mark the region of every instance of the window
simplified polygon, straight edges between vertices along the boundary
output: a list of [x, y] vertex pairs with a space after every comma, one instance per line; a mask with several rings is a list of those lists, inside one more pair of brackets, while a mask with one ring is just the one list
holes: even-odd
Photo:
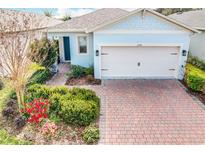
[[87, 36], [78, 36], [78, 52], [81, 54], [86, 54], [87, 52]]

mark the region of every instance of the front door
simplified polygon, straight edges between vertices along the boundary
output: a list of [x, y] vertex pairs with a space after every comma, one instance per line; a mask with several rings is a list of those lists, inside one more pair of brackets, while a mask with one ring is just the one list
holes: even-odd
[[70, 61], [71, 60], [70, 55], [70, 44], [69, 37], [63, 37], [64, 47], [64, 53], [65, 61]]

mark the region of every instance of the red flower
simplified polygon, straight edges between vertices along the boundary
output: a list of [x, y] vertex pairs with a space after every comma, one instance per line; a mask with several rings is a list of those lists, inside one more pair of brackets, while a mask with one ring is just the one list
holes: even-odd
[[38, 126], [40, 122], [44, 121], [42, 120], [48, 117], [47, 111], [49, 103], [46, 99], [41, 98], [39, 99], [34, 99], [32, 102], [28, 103], [27, 104], [25, 108], [21, 110], [22, 113], [26, 113], [29, 114], [28, 122], [31, 123], [36, 124]]

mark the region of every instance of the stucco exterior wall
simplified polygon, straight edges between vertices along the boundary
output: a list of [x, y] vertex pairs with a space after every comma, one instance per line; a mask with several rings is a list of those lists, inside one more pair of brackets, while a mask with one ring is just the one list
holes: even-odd
[[[191, 32], [175, 24], [171, 23], [166, 20], [147, 12], [144, 13], [140, 12], [121, 21], [105, 27], [93, 33], [94, 43], [94, 51], [99, 50], [101, 53], [101, 46], [106, 46], [106, 44], [143, 44], [148, 44], [165, 45], [169, 46], [169, 44], [176, 44], [177, 47], [178, 45], [180, 50], [179, 65], [179, 73], [178, 79], [183, 78], [183, 74], [184, 68], [181, 66], [184, 66], [188, 56], [182, 56], [182, 50], [189, 50], [190, 36]], [[94, 56], [95, 78], [101, 78], [100, 71], [100, 56]]]
[[[60, 58], [61, 62], [65, 62], [64, 55], [64, 50], [63, 37], [64, 37], [68, 36], [70, 39], [70, 46], [71, 64], [76, 65], [80, 65], [85, 67], [89, 67], [89, 66], [93, 65], [94, 61], [93, 56], [93, 36], [90, 32], [90, 34], [80, 33], [48, 33], [48, 38], [52, 38], [57, 36], [59, 40], [59, 42]], [[88, 53], [86, 54], [80, 54], [78, 53], [77, 36], [79, 35], [87, 35], [88, 37]]]
[[145, 12], [143, 15], [142, 12], [140, 12], [135, 15], [128, 17], [112, 25], [110, 25], [100, 30], [106, 30], [104, 31], [111, 30], [185, 30], [181, 27], [180, 27], [173, 23], [171, 23], [168, 21], [152, 14], [148, 12]]
[[193, 56], [197, 56], [199, 58], [203, 60], [205, 60], [205, 31], [202, 31], [202, 33], [196, 34], [191, 37], [190, 48], [190, 52]]

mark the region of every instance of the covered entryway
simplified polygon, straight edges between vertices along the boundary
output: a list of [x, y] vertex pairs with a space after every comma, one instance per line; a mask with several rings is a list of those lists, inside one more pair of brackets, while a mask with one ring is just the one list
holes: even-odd
[[179, 57], [179, 47], [174, 46], [170, 47], [164, 46], [103, 46], [101, 49], [101, 76], [103, 79], [107, 79], [140, 78], [177, 78], [178, 73]]

